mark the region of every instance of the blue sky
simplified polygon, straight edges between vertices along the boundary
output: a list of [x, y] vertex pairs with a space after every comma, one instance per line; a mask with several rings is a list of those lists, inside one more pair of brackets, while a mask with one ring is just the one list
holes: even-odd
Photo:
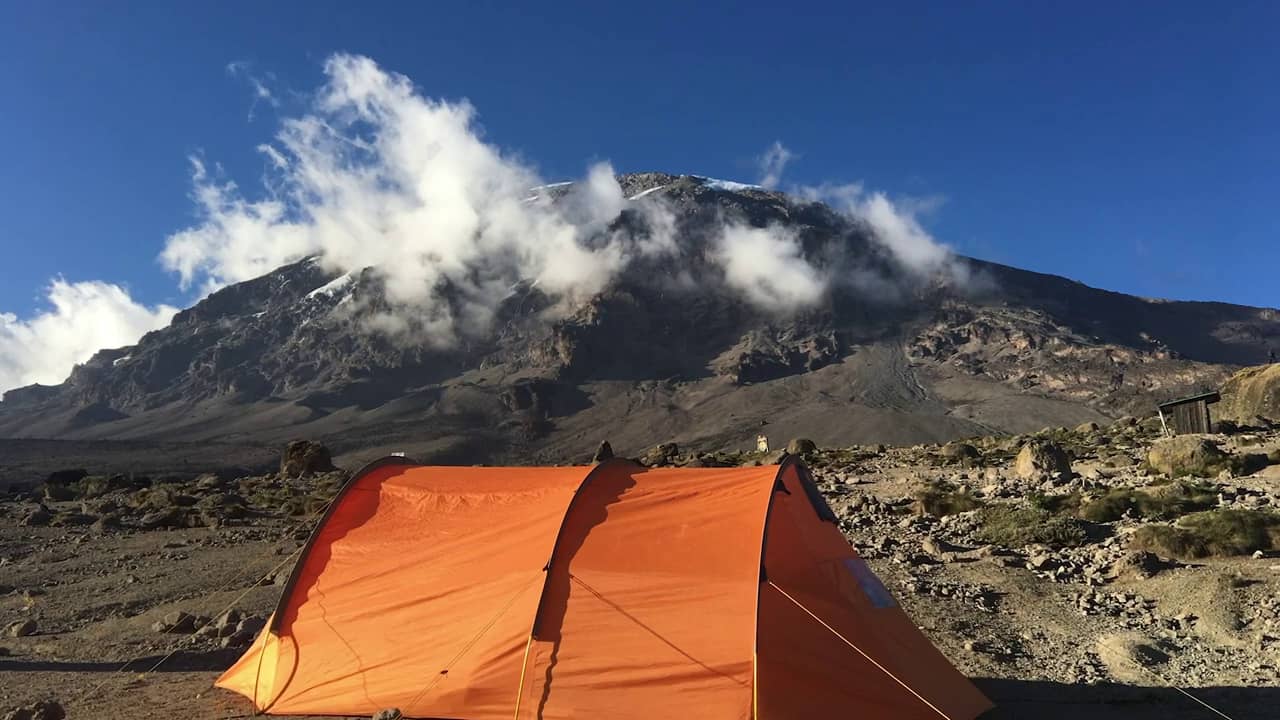
[[[103, 3], [7, 3], [0, 29], [0, 280], [0, 310], [25, 318], [45, 305], [44, 290], [53, 277], [121, 283], [142, 303], [184, 305], [193, 299], [156, 260], [167, 236], [195, 223], [188, 156], [199, 153], [253, 195], [265, 162], [256, 150], [321, 82], [324, 58], [337, 51], [363, 54], [412, 79], [425, 95], [473, 101], [487, 140], [519, 154], [549, 179], [581, 177], [592, 160], [610, 160], [618, 171], [662, 170], [753, 180], [757, 156], [776, 139], [796, 153], [785, 180], [798, 183], [859, 181], [897, 197], [946, 198], [923, 222], [937, 239], [967, 254], [1141, 295], [1279, 305], [1274, 278], [1280, 263], [1280, 223], [1274, 210], [1280, 179], [1280, 98], [1274, 89], [1280, 49], [1273, 36], [1280, 17], [1275, 3], [1078, 3], [1063, 11], [1044, 3], [831, 4], [804, 9], [776, 3], [537, 3], [514, 9], [490, 3], [133, 3], [128, 10]], [[255, 102], [249, 74], [268, 84], [281, 106]], [[232, 62], [246, 63], [251, 73], [228, 73]]]

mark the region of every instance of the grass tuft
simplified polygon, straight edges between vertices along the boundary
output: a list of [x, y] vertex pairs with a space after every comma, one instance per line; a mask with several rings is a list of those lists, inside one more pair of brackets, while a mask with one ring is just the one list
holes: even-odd
[[1140, 528], [1131, 539], [1131, 548], [1184, 559], [1248, 554], [1258, 550], [1268, 550], [1280, 547], [1280, 516], [1273, 512], [1252, 510], [1215, 510], [1186, 516], [1175, 526], [1154, 525]]
[[927, 514], [940, 517], [978, 509], [984, 506], [982, 502], [968, 493], [967, 489], [958, 489], [954, 486], [944, 481], [934, 481], [929, 483], [915, 493], [916, 507], [917, 514]]
[[1215, 488], [1204, 484], [1185, 482], [1163, 483], [1144, 490], [1125, 488], [1115, 489], [1081, 506], [1077, 516], [1092, 522], [1112, 522], [1120, 519], [1127, 511], [1136, 517], [1153, 520], [1171, 520], [1190, 513], [1207, 510], [1217, 505], [1217, 493]]
[[1086, 540], [1085, 528], [1079, 520], [1062, 514], [1055, 514], [1037, 507], [1015, 508], [1008, 506], [994, 506], [983, 509], [979, 514], [978, 537], [985, 542], [1008, 547], [1019, 547], [1036, 543], [1059, 547], [1078, 546]]

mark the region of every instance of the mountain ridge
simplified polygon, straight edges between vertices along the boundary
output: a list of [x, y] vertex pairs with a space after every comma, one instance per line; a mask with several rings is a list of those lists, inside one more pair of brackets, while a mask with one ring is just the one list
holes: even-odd
[[[463, 332], [450, 343], [424, 340], [411, 328], [430, 322], [388, 301], [377, 268], [340, 273], [309, 257], [215, 292], [127, 348], [101, 350], [59, 386], [31, 386], [7, 392], [0, 404], [0, 437], [276, 441], [299, 435], [322, 436], [338, 447], [417, 447], [419, 456], [478, 462], [571, 460], [607, 436], [621, 452], [673, 439], [709, 450], [743, 446], [763, 429], [838, 443], [939, 441], [988, 432], [1019, 432], [1140, 412], [1171, 396], [1221, 384], [1235, 367], [1260, 361], [1280, 340], [1280, 311], [1212, 302], [1151, 300], [1098, 289], [1068, 279], [959, 256], [948, 258], [950, 274], [916, 275], [899, 265], [867, 225], [827, 207], [774, 191], [693, 176], [640, 173], [617, 178], [630, 207], [659, 202], [672, 214], [676, 250], [669, 256], [638, 261], [593, 295], [567, 305], [528, 281], [512, 285], [483, 332]], [[714, 233], [727, 217], [753, 228], [781, 227], [794, 234], [805, 258], [838, 279], [820, 302], [788, 314], [755, 307], [730, 289], [712, 260]], [[559, 203], [572, 186], [554, 185], [533, 190]], [[372, 326], [387, 316], [411, 329], [400, 334]], [[617, 224], [624, 228], [636, 219], [624, 211]]]

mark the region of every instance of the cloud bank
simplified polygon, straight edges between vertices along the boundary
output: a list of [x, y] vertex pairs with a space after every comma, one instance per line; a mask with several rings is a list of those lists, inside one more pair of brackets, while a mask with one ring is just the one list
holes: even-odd
[[[669, 226], [647, 202], [650, 232], [617, 232], [610, 230], [627, 203], [609, 165], [597, 164], [555, 204], [536, 189], [544, 184], [533, 169], [482, 140], [471, 104], [430, 99], [418, 93], [407, 77], [385, 71], [365, 56], [336, 55], [325, 63], [326, 82], [308, 115], [284, 120], [273, 142], [260, 148], [275, 172], [267, 198], [247, 200], [234, 183], [216, 177], [201, 160], [193, 160], [194, 193], [201, 223], [170, 236], [160, 257], [164, 266], [178, 274], [183, 287], [214, 288], [260, 275], [280, 265], [308, 255], [319, 255], [327, 268], [348, 273], [372, 266], [384, 281], [390, 304], [414, 309], [402, 318], [433, 342], [448, 343], [461, 332], [485, 328], [495, 308], [517, 282], [528, 279], [548, 293], [569, 300], [597, 292], [632, 259], [670, 249]], [[387, 327], [404, 327], [406, 323], [383, 323]]]
[[[336, 274], [369, 270], [382, 281], [386, 303], [364, 308], [368, 329], [444, 346], [490, 328], [495, 311], [519, 283], [530, 282], [559, 302], [553, 310], [564, 311], [605, 288], [620, 271], [637, 260], [677, 253], [675, 214], [658, 193], [628, 201], [608, 163], [592, 164], [581, 181], [548, 186], [530, 165], [484, 140], [471, 104], [433, 99], [420, 93], [406, 77], [384, 70], [367, 57], [339, 54], [325, 61], [325, 81], [301, 116], [282, 119], [272, 140], [258, 147], [269, 168], [261, 190], [250, 196], [216, 165], [198, 156], [190, 158], [197, 222], [167, 237], [158, 260], [197, 299], [225, 285], [261, 276], [282, 265], [311, 255]], [[122, 287], [102, 282], [69, 283], [57, 278], [48, 288], [49, 309], [26, 320], [0, 313], [0, 391], [33, 382], [56, 383], [100, 348], [122, 346], [167, 323], [176, 308], [137, 304]], [[833, 286], [855, 286], [869, 292], [892, 294], [892, 282], [867, 268], [831, 261], [822, 248], [807, 254], [794, 230], [782, 226], [752, 227], [730, 217], [712, 229], [705, 257], [726, 287], [757, 308], [774, 313], [790, 313], [820, 303]], [[786, 191], [804, 201], [824, 202], [867, 228], [896, 264], [918, 278], [958, 272], [950, 250], [933, 239], [918, 220], [919, 205], [850, 185], [786, 186]], [[778, 188], [795, 153], [776, 141], [758, 158], [760, 187]], [[245, 63], [232, 63], [227, 72], [251, 82], [253, 106], [279, 107], [273, 94]]]
[[178, 309], [168, 306], [147, 307], [134, 301], [126, 290], [120, 286], [96, 281], [71, 283], [59, 278], [47, 287], [48, 308], [29, 319], [21, 320], [12, 314], [0, 313], [0, 392], [34, 383], [55, 384], [62, 382], [76, 364], [87, 360], [98, 350], [132, 344], [146, 332], [166, 326]]

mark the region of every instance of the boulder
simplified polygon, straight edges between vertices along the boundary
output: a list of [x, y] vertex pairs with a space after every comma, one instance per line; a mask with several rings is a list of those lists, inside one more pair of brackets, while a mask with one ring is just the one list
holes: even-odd
[[166, 508], [145, 514], [138, 521], [139, 527], [145, 530], [150, 530], [164, 528], [187, 528], [190, 523], [187, 509], [179, 507]]
[[1233, 375], [1224, 385], [1221, 391], [1221, 400], [1215, 409], [1220, 418], [1234, 421], [1241, 424], [1255, 424], [1258, 417], [1272, 422], [1280, 421], [1280, 363], [1246, 368]]
[[1024, 445], [1016, 457], [1014, 471], [1023, 480], [1040, 480], [1057, 474], [1065, 478], [1071, 476], [1071, 465], [1069, 456], [1062, 448], [1052, 442], [1040, 441], [1033, 441]]
[[280, 467], [280, 475], [284, 478], [295, 478], [317, 473], [329, 472], [336, 469], [332, 462], [329, 450], [322, 444], [316, 442], [304, 440], [297, 440], [289, 442], [282, 455]]
[[1117, 559], [1112, 566], [1110, 574], [1112, 578], [1132, 577], [1144, 579], [1152, 577], [1164, 570], [1175, 567], [1175, 565], [1148, 551], [1131, 551]]
[[786, 452], [791, 455], [806, 455], [817, 450], [817, 446], [815, 442], [807, 438], [793, 438], [786, 447]]
[[190, 634], [195, 632], [199, 623], [196, 617], [182, 611], [175, 611], [165, 615], [163, 619], [153, 624], [151, 629], [161, 632], [179, 634]]
[[404, 717], [401, 711], [397, 708], [388, 708], [378, 711], [372, 715], [372, 720], [400, 720]]
[[224, 648], [234, 648], [247, 646], [251, 644], [255, 638], [254, 634], [237, 630], [231, 634], [221, 637], [219, 644]]
[[599, 446], [592, 459], [592, 464], [598, 464], [611, 459], [615, 457], [611, 446], [608, 441], [602, 441]]
[[47, 478], [45, 482], [50, 485], [69, 485], [78, 481], [86, 477], [89, 473], [83, 469], [67, 469], [53, 472]]
[[954, 441], [943, 445], [938, 454], [945, 460], [949, 462], [964, 464], [970, 464], [981, 457], [981, 455], [977, 448], [968, 443]]
[[91, 526], [92, 531], [100, 534], [112, 530], [119, 529], [122, 525], [120, 516], [116, 514], [105, 514], [97, 518]]
[[1201, 477], [1214, 477], [1223, 469], [1229, 467], [1230, 457], [1211, 441], [1203, 436], [1197, 435], [1180, 435], [1174, 437], [1157, 440], [1151, 447], [1148, 453], [1147, 462], [1152, 469], [1171, 477], [1190, 475]]
[[1080, 425], [1075, 428], [1075, 433], [1086, 434], [1093, 433], [1099, 431], [1100, 427], [1097, 422], [1087, 422]]
[[54, 515], [48, 508], [41, 504], [34, 510], [25, 516], [22, 521], [22, 526], [33, 527], [37, 527], [48, 526]]
[[43, 500], [50, 502], [62, 502], [74, 500], [77, 496], [75, 490], [71, 487], [66, 485], [52, 484], [47, 484], [43, 486]]

